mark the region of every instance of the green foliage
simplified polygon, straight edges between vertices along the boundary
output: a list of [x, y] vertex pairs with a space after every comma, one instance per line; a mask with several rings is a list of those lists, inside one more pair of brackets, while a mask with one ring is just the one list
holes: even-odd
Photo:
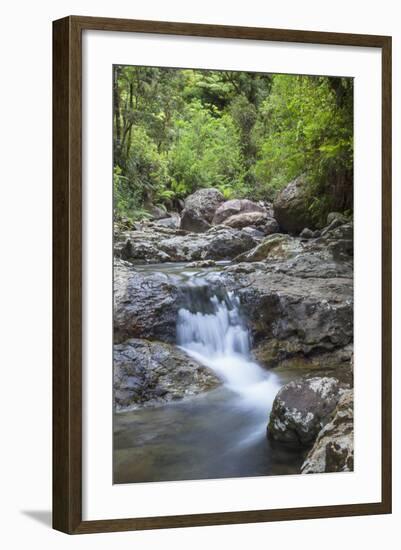
[[336, 96], [327, 78], [314, 78], [302, 76], [278, 75], [274, 79], [271, 93], [261, 107], [261, 115], [255, 133], [262, 142], [255, 167], [255, 176], [261, 188], [271, 197], [290, 181], [301, 174], [306, 174], [309, 182], [310, 207], [318, 222], [333, 205], [330, 186], [335, 186], [340, 178], [352, 180], [353, 147], [352, 102], [344, 106], [338, 106]]
[[124, 66], [116, 66], [114, 72], [114, 180], [116, 216], [134, 219], [145, 216], [148, 209], [155, 203], [172, 209], [182, 199], [200, 187], [218, 187], [226, 198], [241, 197], [269, 200], [289, 181], [302, 174], [307, 176], [310, 208], [316, 219], [322, 219], [329, 208], [352, 211], [352, 193], [349, 188], [349, 181], [352, 188], [353, 88], [351, 79], [262, 74], [225, 71], [182, 70]]
[[142, 206], [141, 201], [129, 184], [128, 178], [122, 175], [120, 167], [116, 166], [115, 165], [113, 173], [114, 201], [114, 209], [115, 219], [118, 223], [123, 217], [133, 221], [145, 218], [148, 214]]
[[141, 201], [146, 204], [151, 203], [164, 188], [165, 184], [168, 179], [167, 158], [163, 152], [159, 152], [155, 143], [147, 134], [145, 129], [141, 127], [137, 127], [133, 129], [131, 141], [131, 153], [127, 160], [126, 169], [126, 175], [129, 181], [131, 187], [136, 196], [139, 196]]
[[212, 106], [218, 109], [224, 109], [232, 98], [235, 92], [233, 85], [225, 79], [223, 73], [219, 71], [188, 71], [186, 73], [188, 79], [184, 94], [188, 102], [195, 100], [199, 100], [204, 105]]
[[243, 174], [243, 164], [238, 133], [232, 119], [227, 115], [215, 116], [216, 112], [204, 109], [199, 101], [193, 101], [189, 106], [185, 114], [185, 118], [177, 121], [175, 126], [176, 138], [169, 154], [170, 173], [174, 182], [184, 188], [188, 194], [201, 187], [233, 188], [240, 187]]
[[169, 180], [167, 158], [165, 153], [159, 153], [155, 144], [149, 137], [143, 127], [137, 127], [132, 130], [131, 143], [131, 155], [126, 159], [124, 174], [120, 166], [115, 165], [114, 172], [115, 204], [118, 213], [131, 219], [137, 219], [143, 216], [148, 205], [171, 198], [173, 194], [166, 186]]

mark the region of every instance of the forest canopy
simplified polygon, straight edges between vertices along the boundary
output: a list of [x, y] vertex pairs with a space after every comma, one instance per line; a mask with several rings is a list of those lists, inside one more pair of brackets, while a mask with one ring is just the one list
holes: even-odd
[[311, 210], [317, 224], [322, 223], [329, 210], [352, 211], [353, 151], [353, 80], [345, 78], [235, 72], [126, 66], [115, 66], [113, 78], [114, 126], [114, 190], [116, 219], [125, 217], [132, 220], [145, 218], [154, 205], [170, 210], [179, 209], [183, 199], [200, 188], [213, 187], [219, 189], [226, 198], [248, 198], [271, 201], [282, 188], [301, 174], [307, 181]]

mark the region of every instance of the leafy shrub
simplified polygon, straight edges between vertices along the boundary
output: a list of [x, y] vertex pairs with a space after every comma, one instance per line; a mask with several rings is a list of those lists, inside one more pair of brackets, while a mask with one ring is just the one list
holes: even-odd
[[201, 187], [216, 187], [236, 189], [241, 186], [243, 178], [243, 161], [238, 132], [231, 117], [226, 114], [216, 117], [209, 110], [203, 109], [200, 101], [194, 101], [189, 106], [184, 119], [178, 119], [175, 126], [176, 138], [169, 155], [170, 171], [173, 181], [184, 187], [188, 195]]

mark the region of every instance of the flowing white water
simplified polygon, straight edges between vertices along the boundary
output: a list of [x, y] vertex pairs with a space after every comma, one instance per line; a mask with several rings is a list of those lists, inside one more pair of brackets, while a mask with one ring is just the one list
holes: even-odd
[[187, 353], [216, 372], [224, 383], [218, 388], [192, 399], [185, 399], [160, 407], [144, 407], [131, 412], [115, 415], [115, 463], [114, 478], [116, 483], [248, 477], [284, 474], [297, 474], [304, 459], [304, 451], [295, 454], [282, 448], [274, 450], [266, 436], [266, 427], [273, 399], [282, 384], [288, 381], [279, 374], [270, 374], [252, 360], [249, 333], [237, 295], [222, 291], [218, 269], [200, 271], [181, 264], [165, 265], [160, 266], [137, 266], [145, 272], [164, 273], [180, 289], [183, 307], [179, 312], [177, 325], [178, 343]]
[[249, 332], [240, 314], [239, 299], [231, 292], [223, 292], [219, 297], [216, 295], [208, 296], [206, 282], [199, 280], [188, 289], [188, 307], [179, 309], [177, 324], [177, 342], [180, 347], [201, 363], [215, 371], [229, 389], [239, 395], [243, 404], [248, 407], [262, 409], [266, 415], [270, 409], [274, 398], [279, 388], [276, 376], [263, 370], [250, 356], [250, 337]]

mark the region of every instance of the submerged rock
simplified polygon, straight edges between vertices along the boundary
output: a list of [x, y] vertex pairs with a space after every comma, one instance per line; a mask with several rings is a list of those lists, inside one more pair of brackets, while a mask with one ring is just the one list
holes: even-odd
[[304, 380], [292, 381], [281, 388], [274, 400], [268, 426], [268, 435], [270, 439], [296, 447], [311, 445], [322, 428], [328, 421], [340, 398], [340, 385], [338, 379], [327, 377], [314, 377]]
[[312, 448], [308, 454], [301, 468], [301, 473], [305, 474], [312, 473], [332, 472], [353, 471], [354, 463], [353, 422], [353, 390], [345, 390], [339, 400], [331, 420], [323, 428], [319, 433], [317, 438]]
[[152, 406], [195, 395], [199, 393], [213, 388], [220, 384], [219, 380], [211, 370], [195, 361], [175, 346], [159, 342], [152, 342], [141, 339], [131, 339], [114, 346], [114, 398], [116, 410], [121, 411], [134, 409], [140, 406]]

